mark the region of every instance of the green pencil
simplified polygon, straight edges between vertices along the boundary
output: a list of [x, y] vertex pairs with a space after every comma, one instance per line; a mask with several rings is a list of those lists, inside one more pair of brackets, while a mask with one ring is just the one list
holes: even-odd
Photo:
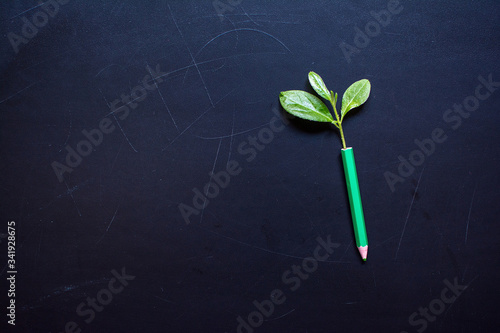
[[360, 254], [363, 260], [366, 261], [368, 250], [368, 242], [361, 199], [353, 151], [352, 147], [348, 147], [341, 150], [342, 157], [350, 206], [354, 230], [355, 240]]

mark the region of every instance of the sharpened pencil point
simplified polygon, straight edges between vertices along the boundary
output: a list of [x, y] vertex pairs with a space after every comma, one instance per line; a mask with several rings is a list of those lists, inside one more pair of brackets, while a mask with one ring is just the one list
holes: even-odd
[[364, 261], [366, 261], [367, 257], [368, 249], [368, 245], [364, 246], [359, 246], [358, 249], [361, 256]]

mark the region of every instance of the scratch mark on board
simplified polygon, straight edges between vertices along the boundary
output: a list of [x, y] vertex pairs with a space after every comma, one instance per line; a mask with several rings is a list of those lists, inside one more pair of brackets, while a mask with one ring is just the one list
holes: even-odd
[[65, 186], [66, 184], [67, 190], [66, 194], [70, 196], [74, 204], [79, 216], [81, 217], [82, 216], [80, 211], [78, 207], [74, 198], [73, 193], [77, 188], [78, 190], [78, 186], [76, 186], [71, 189], [69, 187], [65, 179], [64, 182]]
[[21, 15], [26, 13], [43, 5], [44, 5], [44, 3], [40, 3], [40, 4], [30, 8], [10, 18], [10, 20], [11, 20], [17, 17], [21, 16]]
[[[233, 45], [233, 49], [237, 49], [237, 48], [239, 41], [239, 35], [240, 34], [236, 33], [236, 41], [234, 47]], [[182, 83], [184, 85], [186, 79], [189, 71], [189, 67], [185, 72], [184, 77]], [[218, 70], [226, 65], [227, 61], [228, 58], [224, 58], [224, 63], [221, 67], [216, 70]], [[228, 20], [235, 29], [236, 29], [236, 25], [228, 18], [227, 18]], [[197, 58], [200, 53], [201, 50], [194, 55], [194, 58]], [[197, 64], [202, 64], [206, 62], [200, 62]], [[194, 66], [193, 62], [191, 62], [191, 66]]]
[[[208, 182], [209, 184], [212, 180], [215, 168], [219, 154], [220, 149], [222, 141], [222, 139], [220, 139], [215, 158], [213, 165], [212, 170], [210, 174], [210, 178]], [[201, 224], [203, 219], [204, 212], [206, 205], [204, 202], [203, 208], [201, 212], [200, 221], [199, 223]], [[205, 192], [205, 197], [207, 197], [209, 187], [207, 185], [207, 188]]]
[[168, 303], [175, 304], [175, 303], [169, 300], [163, 298], [157, 297], [159, 296], [154, 296], [154, 297], [159, 299], [163, 301]]
[[282, 45], [288, 52], [292, 53], [290, 49], [280, 40], [272, 35], [264, 31], [256, 29], [248, 28], [239, 28], [235, 29], [232, 29], [224, 32], [218, 35], [210, 40], [198, 51], [197, 55], [206, 47], [215, 40], [220, 37], [232, 32], [243, 31], [249, 31], [261, 33], [272, 38]]
[[247, 12], [246, 12], [242, 6], [241, 7], [241, 8], [243, 11], [246, 17], [247, 16], [251, 22], [258, 26], [261, 26], [255, 22], [251, 17], [252, 16], [249, 16]]
[[470, 218], [471, 212], [474, 199], [477, 187], [477, 183], [474, 189], [472, 197], [470, 204], [467, 221], [466, 225], [465, 240], [465, 245], [467, 242], [468, 237], [468, 233]]
[[121, 144], [120, 142], [120, 146], [116, 155], [112, 163], [110, 172], [112, 172], [114, 168], [115, 164], [119, 154], [120, 153], [123, 146], [123, 140]]
[[[231, 55], [229, 56], [216, 58], [204, 61], [198, 62], [197, 64], [199, 65], [218, 61], [243, 56], [255, 55], [268, 54], [283, 54], [285, 53], [273, 52], [259, 52], [255, 53], [246, 53]], [[186, 69], [188, 69], [196, 66], [193, 64], [189, 64], [191, 65], [184, 66], [163, 74], [156, 77], [157, 79], [160, 78], [168, 76], [168, 75], [176, 73]], [[151, 84], [152, 79], [146, 82]], [[128, 102], [127, 105], [129, 104]], [[391, 163], [394, 164], [396, 163]]]
[[107, 105], [111, 112], [110, 114], [112, 115], [116, 122], [119, 128], [129, 145], [133, 150], [133, 151], [137, 153], [138, 152], [132, 144], [127, 136], [124, 131], [121, 125], [113, 111], [112, 112], [111, 106], [106, 98], [100, 89], [99, 90], [100, 92]]
[[226, 135], [214, 137], [209, 137], [195, 136], [197, 137], [204, 140], [214, 140], [226, 138], [237, 136], [243, 134], [247, 133], [252, 131], [269, 125], [269, 123], [266, 123], [250, 129], [235, 133], [232, 131], [233, 132], [229, 135]]
[[401, 245], [402, 239], [404, 235], [407, 224], [415, 198], [421, 179], [423, 173], [425, 169], [425, 167], [424, 167], [421, 172], [418, 180], [417, 185], [414, 191], [410, 206], [408, 212], [404, 225], [400, 238], [399, 242], [395, 256], [395, 260], [397, 259], [398, 253]]
[[[270, 250], [257, 246], [240, 241], [236, 239], [213, 231], [203, 227], [200, 225], [197, 226], [209, 232], [219, 236], [243, 245], [269, 253], [280, 256], [288, 257], [290, 258], [303, 260], [307, 257], [303, 257], [291, 255]], [[351, 263], [349, 262], [342, 262], [339, 260], [331, 261], [327, 260], [323, 260], [319, 262], [330, 263]]]
[[61, 149], [60, 148], [59, 153], [61, 152], [63, 148], [62, 147], [65, 147], [71, 135], [72, 127], [72, 119], [73, 121], [71, 112], [68, 108], [68, 111], [70, 115], [70, 124], [67, 137], [65, 141], [61, 146]]
[[[170, 142], [168, 144], [165, 148], [162, 149], [163, 152], [165, 150], [170, 146], [180, 137], [191, 127], [200, 119], [207, 113], [215, 107], [210, 106], [207, 110], [206, 110], [197, 118], [189, 125], [179, 134]], [[221, 101], [231, 94], [236, 89], [233, 89], [214, 104], [216, 105]]]
[[31, 84], [19, 91], [8, 97], [1, 101], [0, 100], [0, 104], [1, 104], [7, 101], [16, 96], [22, 92], [26, 90], [32, 86], [36, 84], [41, 81], [37, 81], [37, 82]]
[[114, 220], [119, 209], [121, 205], [121, 199], [120, 202], [114, 213], [112, 218], [107, 227], [106, 230], [101, 237], [96, 243], [97, 244], [102, 240], [109, 230]]
[[147, 68], [152, 78], [157, 91], [160, 96], [165, 107], [173, 123], [176, 128], [178, 133], [180, 132], [178, 127], [173, 117], [169, 108], [166, 103], [164, 98], [160, 90], [156, 80], [154, 77], [154, 76], [151, 71], [150, 67], [148, 63], [145, 64], [147, 64]]
[[211, 97], [207, 87], [197, 63], [181, 31], [179, 28], [172, 11], [169, 5], [167, 3], [167, 6], [170, 12], [173, 21], [176, 28], [184, 42], [185, 45], [189, 53], [193, 63], [198, 73], [203, 84], [209, 100], [212, 107], [214, 107], [214, 104]]
[[226, 165], [227, 164], [228, 164], [230, 160], [232, 149], [233, 140], [234, 136], [235, 116], [235, 106], [233, 103], [232, 121], [231, 137], [230, 142], [228, 156]]
[[296, 310], [297, 309], [292, 309], [292, 310], [278, 317], [272, 319], [268, 319], [265, 321], [272, 321], [280, 319], [288, 315]]

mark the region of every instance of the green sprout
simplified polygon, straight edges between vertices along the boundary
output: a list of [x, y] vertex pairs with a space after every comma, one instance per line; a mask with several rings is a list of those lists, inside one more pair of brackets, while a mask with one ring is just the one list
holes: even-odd
[[280, 93], [280, 102], [283, 108], [289, 113], [295, 116], [312, 121], [323, 122], [330, 122], [339, 129], [342, 142], [343, 148], [346, 149], [345, 139], [342, 127], [342, 122], [345, 116], [350, 110], [363, 104], [368, 98], [370, 93], [371, 85], [367, 79], [363, 79], [355, 82], [346, 90], [343, 96], [340, 117], [336, 107], [337, 99], [337, 94], [327, 88], [321, 77], [316, 73], [311, 71], [308, 75], [309, 82], [318, 95], [331, 102], [336, 120], [333, 118], [331, 113], [327, 106], [316, 96], [304, 91], [298, 90], [294, 90], [284, 91]]

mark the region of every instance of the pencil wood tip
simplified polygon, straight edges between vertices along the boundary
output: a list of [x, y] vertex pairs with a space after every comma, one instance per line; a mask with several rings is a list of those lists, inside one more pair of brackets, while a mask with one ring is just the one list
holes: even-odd
[[362, 246], [358, 247], [359, 252], [363, 260], [366, 261], [367, 257], [368, 249], [368, 245], [364, 246]]

